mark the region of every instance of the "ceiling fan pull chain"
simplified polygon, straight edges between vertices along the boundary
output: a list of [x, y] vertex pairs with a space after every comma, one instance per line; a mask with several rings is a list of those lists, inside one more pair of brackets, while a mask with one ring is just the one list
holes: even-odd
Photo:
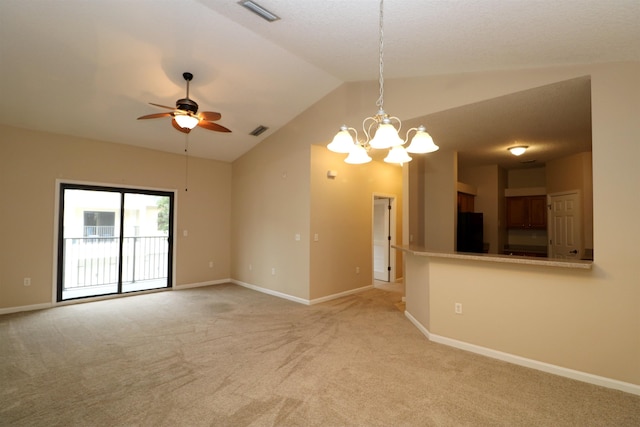
[[185, 150], [184, 148], [185, 156], [185, 192], [188, 192], [188, 162], [189, 157], [188, 154], [188, 140], [189, 136], [188, 133], [185, 133]]

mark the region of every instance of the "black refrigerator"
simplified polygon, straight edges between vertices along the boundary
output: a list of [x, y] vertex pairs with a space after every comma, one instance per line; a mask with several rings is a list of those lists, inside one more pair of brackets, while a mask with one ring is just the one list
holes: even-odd
[[461, 212], [458, 213], [456, 250], [459, 252], [483, 253], [483, 213]]

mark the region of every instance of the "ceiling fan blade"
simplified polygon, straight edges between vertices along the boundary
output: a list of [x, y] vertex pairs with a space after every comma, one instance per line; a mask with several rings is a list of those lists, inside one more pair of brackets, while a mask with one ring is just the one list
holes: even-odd
[[154, 113], [156, 114], [151, 114], [139, 117], [138, 120], [143, 119], [151, 119], [169, 116], [171, 116], [174, 114], [172, 113]]
[[177, 109], [175, 107], [171, 107], [150, 102], [149, 104], [157, 107], [164, 108], [172, 110], [173, 110]]
[[217, 112], [213, 112], [205, 111], [206, 112], [201, 112], [199, 115], [202, 119], [210, 121], [216, 121], [221, 119], [221, 114]]
[[180, 127], [175, 120], [176, 119], [172, 119], [172, 126], [177, 130], [183, 133], [188, 134], [191, 130], [192, 129], [184, 128]]
[[225, 127], [215, 123], [213, 123], [206, 121], [199, 121], [198, 126], [205, 128], [209, 130], [221, 132], [231, 132], [231, 130], [230, 130]]

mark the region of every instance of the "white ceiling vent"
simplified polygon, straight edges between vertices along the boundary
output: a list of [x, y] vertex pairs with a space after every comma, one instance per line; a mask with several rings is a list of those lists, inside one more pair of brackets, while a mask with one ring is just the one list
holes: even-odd
[[280, 19], [278, 16], [251, 0], [242, 0], [237, 3], [251, 11], [269, 22], [273, 22]]
[[254, 129], [254, 130], [250, 132], [250, 135], [254, 136], [258, 136], [267, 130], [268, 130], [268, 127], [261, 125], [260, 125]]

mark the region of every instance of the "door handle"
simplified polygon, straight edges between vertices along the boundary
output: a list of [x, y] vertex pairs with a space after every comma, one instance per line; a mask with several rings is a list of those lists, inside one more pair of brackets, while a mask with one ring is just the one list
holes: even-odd
[[571, 254], [576, 254], [578, 253], [577, 249], [575, 249], [571, 251], [568, 252]]

